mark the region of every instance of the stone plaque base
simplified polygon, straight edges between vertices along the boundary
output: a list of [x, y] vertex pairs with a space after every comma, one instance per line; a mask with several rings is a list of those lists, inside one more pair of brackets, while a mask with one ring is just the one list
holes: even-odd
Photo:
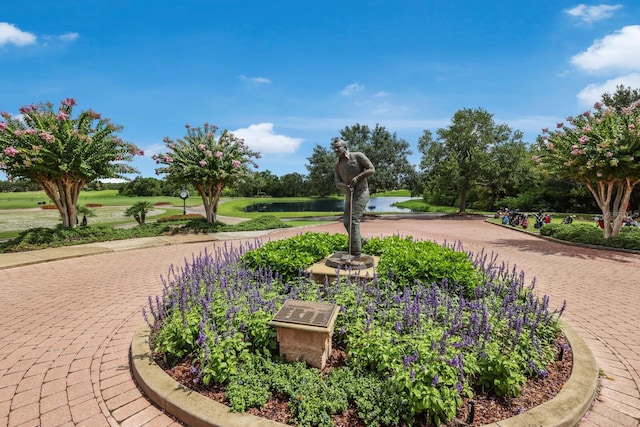
[[325, 367], [332, 350], [332, 334], [306, 331], [282, 327], [277, 327], [277, 338], [279, 345], [279, 355], [289, 362], [303, 361], [314, 367], [321, 369]]
[[[334, 304], [287, 300], [270, 323], [276, 328], [280, 356], [290, 362], [303, 361], [319, 369], [324, 368], [332, 350], [333, 327], [340, 308]], [[305, 323], [308, 319], [310, 323]]]

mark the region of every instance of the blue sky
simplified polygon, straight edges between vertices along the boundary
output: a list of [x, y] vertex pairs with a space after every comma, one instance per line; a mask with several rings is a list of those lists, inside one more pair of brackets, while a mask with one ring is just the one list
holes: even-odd
[[125, 128], [120, 136], [144, 149], [145, 156], [134, 161], [142, 176], [155, 176], [151, 154], [164, 151], [163, 137], [179, 138], [185, 135], [185, 124], [196, 126], [208, 122], [233, 132], [262, 154], [258, 169], [280, 176], [293, 172], [306, 174], [305, 164], [316, 143], [327, 147], [345, 126], [379, 124], [411, 144], [414, 163], [420, 162], [416, 144], [425, 129], [435, 130], [448, 126], [454, 113], [461, 108], [482, 108], [493, 114], [495, 121], [523, 131], [527, 142], [533, 142], [541, 129], [590, 108], [606, 92], [612, 92], [618, 84], [640, 89], [640, 4], [637, 0], [585, 3], [557, 0], [525, 2], [518, 0], [353, 0], [349, 1], [219, 0], [144, 1], [140, 0], [30, 0], [26, 2], [5, 2], [0, 9], [0, 110], [18, 114], [19, 106], [48, 100], [56, 104], [68, 97], [76, 98], [79, 109], [93, 109]]

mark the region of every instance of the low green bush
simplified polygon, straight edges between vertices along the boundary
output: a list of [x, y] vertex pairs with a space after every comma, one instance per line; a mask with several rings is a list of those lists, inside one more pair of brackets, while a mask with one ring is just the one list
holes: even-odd
[[156, 220], [158, 223], [169, 222], [184, 222], [185, 220], [204, 219], [203, 215], [190, 213], [191, 214], [182, 215], [184, 214], [173, 215], [161, 217]]
[[620, 231], [619, 236], [610, 238], [608, 242], [608, 245], [615, 248], [618, 248], [634, 250], [640, 250], [640, 228], [636, 227], [623, 227]]
[[445, 279], [452, 283], [458, 283], [464, 290], [465, 296], [472, 296], [475, 288], [482, 280], [480, 273], [474, 268], [473, 263], [465, 253], [428, 241], [415, 241], [410, 237], [391, 236], [384, 238], [373, 238], [366, 241], [362, 251], [369, 254], [380, 256], [377, 272], [381, 279], [390, 283], [395, 288], [410, 285], [417, 281], [425, 283], [440, 282]]
[[225, 232], [234, 231], [251, 231], [284, 228], [290, 227], [277, 216], [271, 215], [263, 215], [235, 224], [229, 225], [219, 221], [212, 223], [208, 223], [205, 218], [201, 216], [191, 219], [181, 226], [175, 229], [175, 231], [183, 231], [199, 233]]
[[550, 224], [546, 225], [540, 229], [540, 234], [560, 240], [575, 243], [606, 247], [619, 248], [634, 250], [640, 250], [640, 228], [636, 227], [622, 227], [619, 236], [605, 239], [603, 230], [596, 226], [582, 223], [584, 224]]
[[0, 243], [0, 253], [29, 251], [51, 247], [56, 247], [133, 238], [158, 236], [173, 233], [200, 233], [230, 231], [247, 231], [264, 230], [289, 227], [286, 223], [273, 215], [264, 215], [233, 225], [229, 225], [219, 222], [212, 224], [207, 223], [203, 218], [190, 220], [185, 224], [173, 225], [169, 222], [163, 222], [144, 224], [128, 228], [114, 228], [110, 226], [92, 226], [69, 228], [62, 227], [61, 225], [51, 228], [38, 227], [22, 231], [18, 236], [10, 240]]
[[348, 249], [348, 236], [344, 234], [317, 233], [313, 232], [298, 235], [285, 240], [271, 241], [256, 249], [245, 254], [243, 260], [248, 268], [257, 269], [269, 269], [278, 274], [282, 275], [284, 279], [291, 279], [296, 277], [311, 265], [327, 256], [339, 251], [344, 251]]
[[75, 245], [95, 242], [99, 242], [132, 238], [156, 236], [165, 233], [167, 229], [166, 225], [150, 224], [134, 227], [127, 229], [116, 229], [109, 226], [92, 226], [69, 228], [64, 227], [60, 225], [53, 228], [45, 228], [41, 227], [25, 230], [19, 233], [17, 237], [0, 244], [0, 253], [29, 251], [51, 247], [55, 247]]

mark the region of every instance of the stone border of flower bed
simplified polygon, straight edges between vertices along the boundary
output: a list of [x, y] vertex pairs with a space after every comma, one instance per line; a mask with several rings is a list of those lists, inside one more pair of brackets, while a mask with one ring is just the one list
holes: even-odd
[[[286, 427], [284, 424], [247, 414], [230, 412], [228, 407], [183, 386], [168, 375], [152, 358], [149, 341], [150, 329], [145, 322], [135, 333], [131, 343], [130, 366], [133, 378], [151, 401], [168, 413], [192, 427]], [[572, 328], [563, 322], [562, 330], [572, 349], [573, 355], [573, 364], [571, 376], [563, 388], [553, 399], [514, 417], [490, 424], [484, 427], [520, 427], [524, 426], [571, 427], [578, 425], [581, 419], [590, 407], [597, 393], [599, 382], [599, 372], [594, 356], [586, 344]]]

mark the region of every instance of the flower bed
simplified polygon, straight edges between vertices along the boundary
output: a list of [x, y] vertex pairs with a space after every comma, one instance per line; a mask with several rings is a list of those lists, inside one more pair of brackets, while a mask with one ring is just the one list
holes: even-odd
[[[325, 253], [344, 249], [346, 238], [309, 233], [294, 238], [287, 248], [287, 240], [268, 243], [260, 248], [249, 246], [220, 248], [215, 254], [203, 253], [181, 268], [171, 267], [162, 298], [149, 298], [149, 309], [144, 312], [153, 329], [154, 352], [169, 365], [188, 363], [197, 379], [205, 385], [224, 384], [225, 396], [232, 410], [241, 411], [263, 406], [274, 396], [287, 399], [293, 422], [299, 425], [333, 425], [332, 414], [350, 412], [364, 425], [396, 425], [421, 420], [435, 424], [452, 420], [464, 399], [483, 389], [508, 398], [518, 395], [528, 378], [543, 376], [557, 351], [558, 313], [549, 312], [548, 297], [536, 298], [532, 286], [525, 286], [524, 275], [481, 254], [474, 256], [452, 248], [396, 236], [369, 240], [363, 250], [381, 257], [377, 276], [368, 282], [345, 278], [320, 286], [303, 275], [292, 276], [286, 262], [265, 267], [258, 262], [272, 254], [312, 253], [321, 260]], [[286, 299], [333, 302], [342, 307], [334, 338], [344, 352], [344, 363], [325, 373], [298, 363], [285, 363], [277, 358], [275, 332], [268, 323]]]

